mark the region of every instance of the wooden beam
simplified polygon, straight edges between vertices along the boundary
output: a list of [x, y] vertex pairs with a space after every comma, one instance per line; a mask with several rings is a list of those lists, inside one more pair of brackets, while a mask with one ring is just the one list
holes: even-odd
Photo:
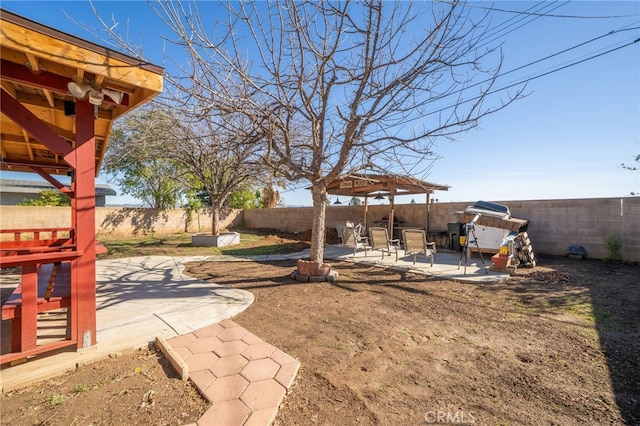
[[393, 228], [394, 218], [394, 195], [395, 191], [393, 189], [390, 191], [389, 200], [390, 202], [388, 218], [389, 238], [392, 239], [394, 238], [393, 234], [394, 226]]
[[16, 93], [16, 89], [14, 84], [3, 79], [0, 83], [1, 88], [5, 90], [15, 98], [16, 97], [17, 97]]
[[29, 159], [32, 161], [34, 161], [34, 156], [32, 146], [31, 148], [30, 138], [27, 131], [23, 129], [22, 130], [23, 138], [24, 138], [27, 149], [29, 155]]
[[70, 188], [60, 182], [40, 167], [32, 166], [31, 169], [50, 183], [54, 186], [61, 192], [66, 194], [72, 197], [72, 192]]
[[68, 94], [67, 84], [71, 79], [60, 75], [44, 71], [38, 73], [34, 73], [26, 67], [3, 59], [0, 63], [0, 76], [5, 80], [42, 89], [46, 89], [61, 94]]
[[79, 100], [76, 104], [76, 146], [74, 151], [76, 167], [73, 176], [72, 189], [73, 193], [72, 202], [72, 226], [75, 230], [75, 241], [78, 250], [83, 252], [82, 256], [72, 262], [71, 292], [72, 298], [72, 333], [76, 333], [78, 349], [85, 348], [96, 344], [96, 273], [95, 208], [95, 138], [94, 107], [87, 101]]
[[[32, 72], [27, 68], [18, 64], [3, 59], [0, 63], [0, 74], [1, 78], [12, 82], [30, 86], [58, 93], [62, 95], [68, 95], [68, 84], [71, 80], [71, 78], [45, 71], [42, 71], [36, 74]], [[103, 101], [103, 105], [110, 105], [125, 108], [129, 106], [129, 95], [125, 93], [121, 102], [117, 103], [107, 97]]]
[[12, 337], [12, 352], [22, 352], [35, 349], [37, 345], [37, 289], [38, 285], [37, 264], [22, 264], [22, 294], [21, 319], [20, 336], [19, 340]]
[[[26, 53], [27, 58], [33, 72], [37, 72], [42, 70], [38, 58], [34, 55], [30, 53]], [[44, 96], [51, 107], [54, 107], [54, 99], [52, 93], [47, 89], [43, 89]]]
[[63, 139], [54, 132], [43, 122], [3, 89], [0, 89], [1, 95], [0, 101], [2, 113], [19, 125], [48, 148], [53, 153], [64, 157], [65, 161], [72, 166], [74, 165], [74, 159], [65, 157], [72, 152], [72, 147]]
[[[60, 99], [55, 99], [55, 103], [54, 107], [50, 107], [47, 102], [42, 99], [42, 97], [31, 93], [21, 92], [13, 96], [21, 103], [32, 108], [36, 114], [40, 111], [53, 110], [63, 112], [64, 110], [64, 101]], [[104, 108], [100, 108], [98, 118], [104, 120], [112, 120], [112, 116], [110, 112]]]

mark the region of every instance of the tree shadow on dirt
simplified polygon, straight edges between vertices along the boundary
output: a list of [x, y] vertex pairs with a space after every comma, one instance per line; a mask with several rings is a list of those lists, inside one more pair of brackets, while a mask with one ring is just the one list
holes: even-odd
[[[617, 408], [627, 424], [640, 424], [640, 282], [638, 278], [640, 270], [637, 265], [611, 264], [594, 260], [579, 261], [560, 257], [542, 257], [539, 263], [543, 266], [534, 270], [522, 269], [508, 281], [500, 283], [464, 284], [481, 291], [495, 292], [512, 300], [512, 314], [543, 315], [551, 321], [556, 321], [559, 328], [571, 324], [592, 324], [597, 334], [600, 351], [606, 359]], [[336, 262], [331, 264], [340, 275], [335, 283], [325, 283], [348, 292], [381, 292], [381, 287], [392, 288], [407, 294], [439, 298], [447, 302], [446, 292], [432, 293], [425, 289], [410, 285], [414, 282], [443, 281], [438, 277], [417, 276], [409, 272], [382, 269], [378, 266], [361, 264], [366, 270], [350, 276], [353, 264]], [[279, 266], [293, 270], [295, 266], [295, 260], [285, 261], [255, 261], [243, 266], [247, 271], [247, 277], [240, 272], [237, 278], [230, 281], [225, 277], [225, 284], [247, 290], [263, 288], [297, 285], [303, 288], [306, 283], [299, 283], [287, 275], [257, 277], [254, 270], [262, 265]], [[483, 309], [493, 309], [489, 306], [478, 305]], [[388, 275], [393, 274], [391, 282]]]
[[281, 254], [288, 254], [302, 251], [310, 247], [310, 244], [302, 242], [297, 243], [285, 243], [266, 246], [259, 250], [254, 247], [235, 249], [231, 248], [223, 249], [223, 254], [233, 256], [253, 256], [258, 255]]
[[504, 283], [477, 286], [487, 291], [508, 290], [513, 294], [514, 302], [533, 310], [540, 314], [569, 313], [576, 317], [593, 323], [597, 332], [600, 348], [606, 359], [617, 406], [626, 424], [640, 424], [640, 278], [640, 266], [632, 264], [610, 263], [597, 260], [577, 260], [554, 256], [541, 257], [539, 265], [546, 267], [544, 271], [527, 272], [526, 268]]

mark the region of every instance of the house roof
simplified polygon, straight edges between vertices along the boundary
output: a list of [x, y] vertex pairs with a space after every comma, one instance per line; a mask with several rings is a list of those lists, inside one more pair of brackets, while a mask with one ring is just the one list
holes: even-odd
[[[0, 121], [1, 134], [0, 139], [1, 169], [6, 170], [32, 172], [34, 165], [51, 174], [66, 174], [69, 169], [59, 152], [53, 152], [15, 121], [16, 115], [32, 122], [39, 120], [61, 137], [61, 148], [66, 144], [72, 147], [76, 140], [74, 118], [71, 114], [75, 99], [68, 89], [68, 83], [75, 81], [82, 84], [91, 84], [98, 94], [104, 89], [124, 94], [119, 103], [107, 95], [96, 109], [95, 132], [96, 145], [95, 160], [96, 174], [100, 167], [114, 120], [163, 91], [163, 69], [159, 67], [125, 55], [0, 9], [0, 82], [2, 95], [3, 111]], [[13, 120], [8, 117], [8, 113], [13, 113]]]
[[[55, 190], [56, 187], [47, 182], [41, 181], [10, 179], [0, 179], [0, 193], [32, 193], [36, 194], [47, 189]], [[117, 194], [115, 190], [106, 184], [95, 184], [95, 190], [96, 196], [116, 196]]]

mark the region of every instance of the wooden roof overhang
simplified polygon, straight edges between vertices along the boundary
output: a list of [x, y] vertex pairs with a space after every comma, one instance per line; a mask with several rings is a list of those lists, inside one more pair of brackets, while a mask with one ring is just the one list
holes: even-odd
[[[0, 124], [0, 144], [1, 166], [2, 170], [34, 172], [33, 165], [50, 174], [66, 174], [70, 168], [69, 161], [65, 161], [65, 154], [72, 149], [76, 139], [75, 121], [70, 110], [76, 100], [69, 92], [67, 85], [73, 80], [89, 82], [96, 87], [109, 89], [124, 93], [122, 101], [117, 103], [106, 95], [101, 105], [95, 108], [95, 136], [96, 140], [95, 165], [96, 175], [99, 170], [114, 120], [162, 92], [163, 84], [163, 69], [27, 19], [4, 10], [0, 10], [1, 17], [0, 36], [0, 82], [2, 93], [2, 112]], [[27, 125], [39, 120], [44, 125], [32, 126]], [[42, 139], [49, 137], [49, 147], [42, 143]], [[50, 138], [51, 131], [59, 137]]]
[[327, 193], [333, 195], [341, 195], [351, 197], [374, 197], [379, 194], [383, 196], [393, 196], [423, 194], [431, 194], [437, 190], [448, 191], [449, 186], [424, 181], [408, 176], [395, 175], [353, 174], [349, 174], [344, 176], [330, 184], [327, 188]]
[[393, 231], [394, 223], [394, 202], [396, 196], [407, 195], [427, 194], [426, 205], [425, 230], [429, 231], [429, 215], [430, 209], [429, 196], [437, 190], [448, 191], [450, 186], [420, 180], [409, 176], [395, 175], [361, 174], [348, 174], [332, 182], [327, 188], [327, 193], [331, 195], [340, 195], [348, 197], [362, 197], [365, 199], [364, 212], [364, 218], [365, 226], [368, 227], [368, 197], [374, 197], [381, 196], [389, 198], [388, 230], [390, 235], [394, 235]]

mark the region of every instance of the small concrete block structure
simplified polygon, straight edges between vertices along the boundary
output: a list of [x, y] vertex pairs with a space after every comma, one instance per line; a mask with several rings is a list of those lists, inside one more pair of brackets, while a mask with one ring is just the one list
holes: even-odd
[[200, 234], [192, 235], [192, 245], [198, 247], [224, 247], [232, 245], [236, 245], [240, 243], [240, 234], [236, 232], [226, 232], [219, 235], [205, 234]]

